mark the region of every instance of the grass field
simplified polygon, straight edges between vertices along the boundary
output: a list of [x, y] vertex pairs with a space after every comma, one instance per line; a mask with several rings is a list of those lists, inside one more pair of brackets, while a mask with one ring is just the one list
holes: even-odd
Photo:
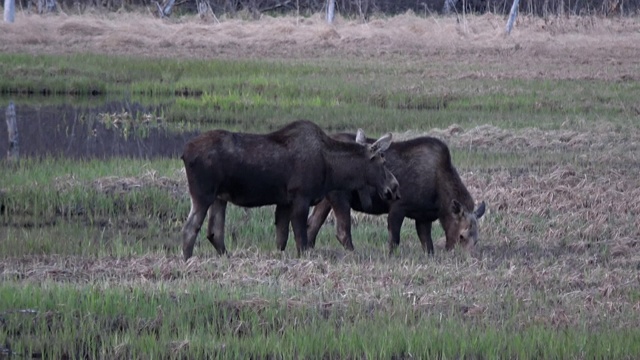
[[[423, 255], [412, 221], [405, 221], [398, 254], [387, 257], [386, 218], [353, 213], [355, 253], [344, 251], [335, 239], [332, 218], [320, 233], [317, 248], [298, 259], [292, 242], [285, 252], [276, 251], [273, 208], [228, 208], [226, 242], [231, 254], [220, 258], [201, 233], [192, 260], [181, 260], [179, 231], [190, 209], [185, 177], [180, 159], [122, 159], [77, 161], [55, 158], [0, 163], [0, 357], [85, 358], [199, 358], [480, 359], [509, 358], [634, 359], [640, 357], [640, 232], [639, 227], [640, 109], [637, 105], [640, 44], [637, 19], [521, 19], [512, 38], [501, 37], [502, 19], [493, 16], [469, 17], [459, 25], [454, 18], [420, 18], [408, 15], [361, 24], [343, 19], [333, 28], [314, 18], [284, 18], [245, 22], [229, 19], [215, 25], [188, 18], [170, 21], [149, 19], [140, 14], [39, 17], [19, 14], [15, 28], [0, 23], [6, 42], [0, 43], [0, 101], [35, 106], [68, 102], [86, 109], [103, 100], [124, 98], [155, 106], [162, 125], [172, 129], [217, 128], [264, 132], [301, 117], [316, 121], [328, 131], [366, 129], [372, 137], [391, 130], [398, 140], [425, 134], [445, 139], [452, 151], [454, 163], [475, 200], [487, 202], [488, 209], [480, 224], [480, 241], [472, 253], [443, 251], [441, 227], [435, 225], [436, 255]], [[270, 41], [256, 28], [265, 28], [281, 36]]]

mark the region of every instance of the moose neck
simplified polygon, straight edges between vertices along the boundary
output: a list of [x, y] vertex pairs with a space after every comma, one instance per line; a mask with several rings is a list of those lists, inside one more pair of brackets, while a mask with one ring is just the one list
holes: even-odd
[[352, 190], [364, 187], [367, 183], [365, 178], [367, 161], [366, 150], [361, 145], [348, 143], [336, 142], [337, 144], [325, 152], [325, 165], [327, 169], [326, 185], [328, 190]]
[[444, 230], [447, 239], [447, 243], [453, 244], [457, 241], [458, 231], [458, 219], [452, 212], [451, 206], [453, 200], [458, 201], [463, 207], [465, 211], [470, 212], [474, 210], [474, 201], [471, 195], [463, 183], [455, 168], [451, 167], [447, 170], [448, 175], [438, 179], [438, 184], [444, 184], [440, 187], [439, 204], [439, 219]]
[[455, 168], [451, 166], [444, 174], [439, 175], [437, 181], [439, 185], [439, 200], [440, 218], [442, 218], [444, 214], [451, 214], [451, 204], [452, 200], [456, 200], [465, 207], [467, 211], [474, 211], [474, 201]]

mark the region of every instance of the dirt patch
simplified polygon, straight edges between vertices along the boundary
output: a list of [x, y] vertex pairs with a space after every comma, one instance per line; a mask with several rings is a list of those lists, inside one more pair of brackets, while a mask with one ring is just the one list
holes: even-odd
[[[520, 17], [511, 36], [504, 36], [504, 18], [496, 15], [468, 16], [459, 22], [455, 17], [435, 17], [423, 18], [410, 14], [372, 20], [366, 23], [338, 18], [333, 25], [326, 24], [319, 13], [309, 18], [290, 16], [274, 18], [264, 16], [257, 21], [229, 19], [207, 24], [194, 15], [165, 20], [154, 18], [148, 12], [111, 14], [40, 16], [18, 12], [15, 24], [0, 23], [3, 40], [0, 44], [1, 52], [23, 52], [36, 54], [89, 52], [93, 53], [148, 56], [156, 57], [311, 59], [344, 58], [391, 61], [401, 59], [408, 62], [441, 64], [437, 66], [426, 66], [424, 75], [429, 77], [544, 78], [577, 79], [636, 79], [639, 64], [640, 22], [637, 18], [612, 18], [584, 17], [552, 18]], [[484, 71], [473, 70], [481, 65]]]
[[74, 37], [74, 36], [81, 37], [89, 37], [101, 35], [105, 32], [105, 26], [99, 22], [93, 24], [89, 24], [83, 21], [79, 21], [76, 19], [70, 19], [61, 25], [58, 30], [61, 36]]
[[61, 192], [68, 191], [75, 188], [82, 187], [92, 189], [100, 193], [111, 195], [119, 195], [124, 194], [141, 189], [153, 188], [167, 192], [176, 197], [187, 194], [186, 176], [183, 169], [177, 171], [175, 177], [171, 177], [160, 176], [154, 171], [148, 171], [140, 176], [130, 177], [122, 177], [112, 176], [97, 178], [91, 181], [81, 181], [72, 175], [57, 178], [53, 181], [55, 189]]

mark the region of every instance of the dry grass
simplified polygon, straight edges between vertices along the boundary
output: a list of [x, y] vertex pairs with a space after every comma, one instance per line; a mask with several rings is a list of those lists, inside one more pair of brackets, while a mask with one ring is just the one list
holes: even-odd
[[599, 152], [604, 155], [611, 155], [610, 152], [616, 150], [634, 153], [640, 148], [640, 134], [633, 130], [625, 131], [608, 122], [601, 121], [582, 125], [572, 124], [563, 125], [560, 130], [543, 130], [533, 127], [520, 130], [504, 129], [489, 125], [483, 125], [468, 129], [456, 124], [451, 125], [445, 129], [432, 129], [426, 132], [417, 132], [413, 130], [394, 134], [394, 139], [398, 141], [410, 139], [419, 136], [433, 136], [443, 140], [453, 147], [465, 149], [517, 152], [524, 151], [567, 152], [578, 153]]
[[97, 192], [109, 195], [118, 195], [144, 188], [155, 188], [167, 192], [176, 197], [186, 194], [187, 192], [186, 176], [183, 169], [176, 171], [175, 177], [159, 176], [156, 171], [151, 170], [146, 172], [139, 176], [129, 177], [124, 177], [110, 176], [97, 178], [87, 182], [83, 182], [79, 180], [73, 175], [68, 175], [54, 179], [54, 186], [56, 190], [61, 192], [68, 191], [82, 187], [95, 190]]
[[[257, 21], [224, 19], [219, 23], [206, 23], [196, 17], [162, 20], [145, 13], [133, 13], [42, 16], [19, 13], [14, 24], [0, 23], [3, 40], [0, 44], [1, 52], [24, 52], [37, 54], [90, 52], [95, 53], [170, 57], [223, 58], [283, 58], [306, 59], [341, 57], [367, 59], [396, 59], [443, 64], [425, 70], [424, 76], [433, 77], [449, 76], [451, 72], [442, 67], [456, 67], [459, 78], [559, 78], [638, 79], [638, 45], [640, 41], [640, 23], [637, 18], [606, 19], [591, 17], [548, 18], [520, 17], [512, 35], [504, 37], [504, 17], [494, 15], [470, 16], [460, 23], [453, 17], [421, 18], [410, 14], [381, 19], [374, 19], [366, 23], [338, 18], [333, 26], [327, 25], [319, 14], [306, 19], [290, 16], [275, 18], [265, 17]], [[483, 70], [478, 70], [474, 64], [482, 65]], [[501, 64], [495, 68], [486, 64]]]
[[[618, 318], [620, 313], [629, 313], [640, 308], [640, 302], [637, 297], [638, 281], [627, 269], [595, 261], [594, 257], [583, 253], [561, 255], [550, 261], [526, 261], [527, 256], [513, 257], [496, 266], [490, 259], [466, 258], [456, 255], [436, 258], [429, 261], [415, 261], [398, 258], [380, 262], [372, 262], [354, 253], [337, 260], [332, 255], [319, 250], [302, 259], [282, 258], [274, 254], [249, 249], [238, 251], [230, 258], [191, 259], [186, 263], [177, 257], [150, 255], [119, 259], [111, 258], [89, 259], [85, 258], [52, 256], [23, 258], [17, 261], [6, 259], [0, 262], [3, 279], [19, 278], [23, 281], [34, 282], [50, 281], [69, 283], [150, 288], [169, 288], [177, 294], [187, 290], [195, 284], [215, 283], [217, 287], [232, 289], [253, 289], [256, 295], [247, 297], [244, 305], [259, 306], [268, 301], [261, 299], [261, 291], [278, 289], [291, 307], [315, 305], [334, 306], [347, 305], [354, 302], [391, 309], [398, 296], [405, 298], [412, 306], [436, 313], [458, 311], [466, 316], [480, 317], [496, 321], [505, 316], [514, 316], [514, 323], [530, 324], [536, 322], [562, 327], [582, 324], [595, 326], [605, 317]], [[504, 304], [513, 300], [514, 296], [522, 311], [514, 314], [505, 314]], [[619, 319], [619, 326], [635, 325], [637, 318]], [[618, 255], [637, 262], [640, 258], [636, 255]], [[593, 315], [585, 316], [585, 309]]]

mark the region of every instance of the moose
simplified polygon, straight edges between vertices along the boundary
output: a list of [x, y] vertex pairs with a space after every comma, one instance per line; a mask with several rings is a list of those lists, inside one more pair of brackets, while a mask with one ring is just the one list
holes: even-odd
[[[377, 197], [391, 201], [400, 197], [399, 183], [385, 165], [384, 154], [391, 142], [391, 134], [386, 134], [376, 141], [366, 142], [344, 142], [331, 138], [316, 124], [307, 120], [297, 120], [269, 134], [236, 133], [223, 130], [215, 130], [204, 133], [186, 143], [182, 157], [185, 166], [191, 203], [191, 209], [182, 230], [183, 242], [183, 255], [186, 261], [191, 257], [197, 236], [207, 213], [209, 217], [207, 237], [220, 256], [226, 252], [224, 241], [224, 227], [227, 202], [244, 207], [276, 205], [275, 214], [277, 248], [284, 251], [288, 239], [289, 223], [293, 229], [298, 255], [308, 249], [307, 232], [307, 220], [310, 206], [319, 202], [330, 191], [355, 191], [367, 199], [362, 201], [367, 203], [371, 191], [375, 191]], [[359, 138], [365, 139], [364, 133], [358, 129]]]
[[[404, 194], [402, 198], [390, 202], [380, 197], [374, 192], [369, 192], [369, 199], [362, 200], [365, 196], [360, 193], [341, 191], [330, 192], [323, 200], [316, 205], [308, 219], [308, 235], [309, 247], [314, 248], [317, 235], [332, 208], [336, 219], [337, 240], [348, 250], [354, 250], [351, 235], [351, 222], [350, 209], [374, 215], [388, 214], [389, 250], [390, 255], [398, 247], [400, 240], [400, 232], [405, 216], [415, 220], [416, 230], [424, 251], [433, 254], [434, 248], [431, 233], [432, 222], [438, 219], [446, 232], [446, 250], [452, 250], [457, 243], [467, 247], [477, 244], [478, 236], [478, 227], [477, 220], [482, 217], [485, 211], [484, 200], [474, 211], [474, 201], [452, 163], [450, 152], [446, 144], [437, 138], [429, 137], [419, 137], [410, 140], [392, 143], [385, 154], [387, 167], [396, 177]], [[331, 136], [338, 140], [372, 143], [373, 139], [364, 139], [361, 134], [338, 133]]]

